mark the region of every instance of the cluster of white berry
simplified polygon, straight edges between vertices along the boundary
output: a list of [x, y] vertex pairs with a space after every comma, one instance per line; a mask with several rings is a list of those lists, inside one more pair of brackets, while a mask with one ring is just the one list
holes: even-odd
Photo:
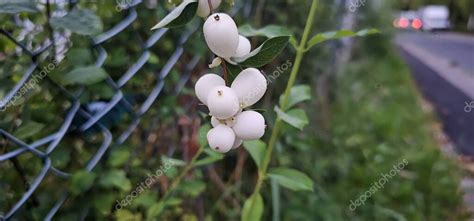
[[[211, 116], [211, 123], [213, 127], [207, 134], [207, 139], [210, 146], [213, 150], [223, 153], [240, 146], [244, 140], [255, 140], [261, 138], [264, 134], [266, 127], [264, 117], [259, 113], [255, 111], [245, 109], [259, 101], [265, 94], [267, 87], [267, 82], [265, 76], [258, 70], [254, 68], [247, 68], [238, 74], [232, 83], [230, 87], [227, 87], [225, 80], [216, 74], [210, 73], [204, 75], [196, 82], [195, 89], [196, 94], [199, 100], [208, 107]], [[203, 30], [206, 43], [212, 52], [223, 60], [227, 60], [233, 57], [241, 57], [250, 53], [251, 47], [250, 41], [243, 36], [239, 35], [237, 26], [231, 17], [224, 13], [216, 13], [209, 16], [204, 24]], [[205, 17], [210, 14], [210, 8], [207, 0], [199, 0], [198, 15]], [[214, 9], [220, 4], [220, 0], [211, 0]]]

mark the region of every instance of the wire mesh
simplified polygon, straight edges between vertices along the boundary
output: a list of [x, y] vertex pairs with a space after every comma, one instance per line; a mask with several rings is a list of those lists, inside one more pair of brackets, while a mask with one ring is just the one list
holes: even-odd
[[[143, 50], [140, 56], [118, 80], [114, 80], [109, 76], [105, 79], [106, 84], [114, 90], [114, 96], [98, 111], [93, 113], [87, 110], [79, 98], [88, 88], [81, 88], [78, 93], [74, 93], [62, 86], [51, 81], [53, 86], [72, 103], [65, 115], [63, 122], [55, 132], [31, 143], [27, 143], [11, 134], [4, 129], [0, 129], [0, 137], [17, 146], [19, 148], [0, 154], [0, 164], [26, 153], [31, 153], [42, 160], [42, 168], [31, 183], [28, 189], [14, 205], [7, 211], [0, 211], [0, 220], [10, 220], [22, 208], [48, 174], [50, 173], [62, 178], [68, 178], [72, 174], [60, 170], [51, 164], [51, 155], [61, 141], [69, 135], [73, 119], [78, 116], [87, 120], [79, 126], [79, 130], [82, 134], [93, 127], [99, 128], [103, 138], [100, 146], [86, 164], [85, 170], [89, 172], [93, 170], [109, 149], [124, 143], [140, 123], [142, 117], [151, 107], [163, 91], [165, 79], [172, 70], [174, 66], [183, 55], [185, 50], [184, 45], [199, 27], [195, 25], [187, 28], [178, 41], [178, 46], [170, 56], [162, 69], [155, 73], [156, 82], [153, 88], [139, 108], [132, 108], [131, 101], [125, 97], [122, 89], [142, 68], [150, 60], [150, 48], [162, 39], [170, 31], [165, 28], [157, 29], [148, 39], [141, 41]], [[129, 1], [126, 10], [128, 14], [125, 18], [108, 30], [94, 37], [90, 37], [90, 46], [98, 55], [94, 65], [102, 68], [108, 55], [103, 44], [118, 35], [123, 31], [131, 27], [133, 22], [137, 20], [137, 6], [143, 2], [140, 0]], [[23, 44], [7, 31], [0, 29], [0, 34], [7, 38], [22, 50], [27, 56], [31, 57], [31, 63], [21, 79], [6, 95], [0, 102], [0, 109], [5, 109], [7, 105], [34, 74], [41, 71], [38, 60], [47, 50], [55, 46], [53, 41], [36, 50], [32, 50]], [[103, 117], [119, 104], [124, 106], [132, 117], [127, 129], [116, 135], [112, 134], [110, 130], [100, 122]], [[175, 90], [176, 95], [182, 90], [191, 75], [191, 70], [198, 64], [200, 57], [194, 55], [186, 65], [179, 83]], [[44, 220], [51, 220], [68, 198], [69, 194], [66, 190], [48, 212]], [[78, 1], [68, 1], [69, 9], [76, 7]], [[46, 147], [43, 152], [40, 147]], [[234, 7], [235, 14], [238, 7]]]

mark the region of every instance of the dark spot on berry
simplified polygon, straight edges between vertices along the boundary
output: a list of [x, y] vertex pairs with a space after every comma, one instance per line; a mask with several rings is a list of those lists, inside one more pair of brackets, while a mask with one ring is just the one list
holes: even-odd
[[216, 150], [219, 150], [219, 147], [216, 147]]
[[214, 18], [216, 21], [219, 21], [220, 19], [219, 15], [215, 15]]

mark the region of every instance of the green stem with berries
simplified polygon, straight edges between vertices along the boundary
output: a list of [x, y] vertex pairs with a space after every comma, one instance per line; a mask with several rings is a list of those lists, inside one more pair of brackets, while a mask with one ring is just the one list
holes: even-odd
[[[311, 7], [306, 23], [302, 38], [296, 50], [296, 55], [294, 65], [291, 71], [289, 80], [288, 81], [281, 105], [281, 110], [286, 111], [288, 104], [291, 89], [295, 82], [296, 77], [299, 71], [300, 66], [305, 54], [305, 50], [310, 33], [313, 25], [317, 7], [317, 0], [313, 0], [311, 6]], [[267, 172], [273, 150], [274, 147], [277, 141], [282, 124], [283, 123], [281, 118], [277, 116], [272, 132], [265, 154], [262, 165], [258, 172], [258, 178], [256, 186], [253, 193], [251, 197], [255, 197], [259, 193], [263, 183], [266, 177], [266, 172]]]

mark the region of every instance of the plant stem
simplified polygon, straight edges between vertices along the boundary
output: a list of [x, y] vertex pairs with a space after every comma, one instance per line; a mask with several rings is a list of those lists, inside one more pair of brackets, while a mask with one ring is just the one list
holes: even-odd
[[226, 61], [222, 59], [223, 74], [224, 78], [225, 84], [228, 85], [228, 73], [226, 63]]
[[50, 37], [52, 44], [53, 56], [53, 60], [57, 59], [56, 58], [56, 43], [54, 34], [54, 30], [51, 25], [50, 23], [51, 13], [51, 9], [50, 0], [47, 0], [46, 4], [47, 16], [47, 27], [49, 31]]
[[[299, 45], [298, 46], [296, 55], [294, 65], [290, 74], [290, 77], [285, 91], [283, 100], [281, 106], [281, 110], [286, 111], [290, 94], [291, 89], [293, 86], [301, 64], [303, 58], [305, 53], [305, 49], [313, 24], [317, 7], [317, 0], [313, 0], [311, 6], [311, 7], [306, 23], [303, 35]], [[257, 183], [254, 191], [252, 195], [253, 196], [259, 193], [265, 177], [270, 161], [273, 149], [278, 138], [282, 122], [281, 118], [277, 117], [266, 151], [263, 161], [261, 169], [259, 169]]]

